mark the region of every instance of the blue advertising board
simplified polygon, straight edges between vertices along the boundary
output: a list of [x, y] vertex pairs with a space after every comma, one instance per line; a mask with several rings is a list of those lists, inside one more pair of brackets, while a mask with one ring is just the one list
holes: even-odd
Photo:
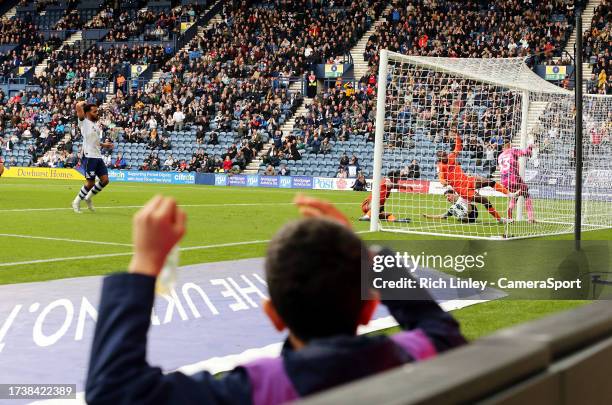
[[214, 185], [217, 186], [227, 186], [228, 184], [228, 175], [224, 174], [215, 174], [214, 177]]
[[195, 174], [186, 172], [169, 172], [147, 171], [117, 170], [109, 170], [109, 178], [111, 181], [124, 182], [156, 183], [157, 184], [195, 184]]
[[195, 184], [202, 185], [215, 185], [215, 175], [211, 173], [197, 173], [195, 179]]
[[279, 188], [292, 188], [292, 181], [290, 176], [279, 176]]
[[228, 177], [228, 185], [231, 186], [237, 186], [246, 187], [247, 185], [247, 177], [244, 175], [236, 174], [238, 175], [233, 175]]
[[279, 186], [279, 177], [277, 176], [260, 176], [259, 179], [259, 186], [261, 187], [278, 188]]
[[247, 175], [247, 186], [250, 187], [258, 187], [259, 177], [259, 175]]
[[[255, 174], [239, 174], [231, 175], [220, 173], [197, 173], [195, 177], [195, 184], [204, 185], [227, 186], [250, 187], [285, 188], [289, 189], [293, 188], [308, 189], [312, 189], [314, 184], [313, 177], [307, 176], [263, 176]], [[328, 187], [334, 188], [333, 184]]]
[[222, 173], [204, 173], [170, 172], [137, 171], [123, 170], [109, 170], [109, 177], [111, 181], [124, 182], [136, 182], [170, 184], [191, 184], [220, 186], [249, 187], [283, 188], [288, 189], [296, 188], [303, 189], [311, 189], [315, 188], [324, 189], [334, 189], [334, 179], [318, 178], [314, 178], [310, 176], [265, 176], [254, 174], [237, 174], [233, 175]]
[[292, 188], [296, 188], [311, 189], [313, 188], [313, 178], [309, 176], [293, 176], [292, 179]]

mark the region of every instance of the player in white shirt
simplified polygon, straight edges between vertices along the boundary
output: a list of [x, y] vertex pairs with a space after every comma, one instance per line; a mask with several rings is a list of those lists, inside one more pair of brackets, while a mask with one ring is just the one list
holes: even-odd
[[423, 214], [423, 217], [430, 219], [446, 219], [450, 217], [454, 217], [461, 222], [466, 223], [474, 223], [478, 217], [478, 210], [476, 206], [457, 194], [452, 190], [448, 189], [444, 193], [448, 201], [453, 203], [446, 213], [439, 215], [433, 215]]
[[[84, 171], [85, 183], [73, 201], [72, 206], [75, 213], [80, 213], [80, 203], [84, 199], [90, 211], [94, 211], [92, 199], [94, 195], [98, 194], [109, 183], [108, 172], [107, 168], [103, 160], [100, 148], [102, 146], [109, 148], [113, 147], [113, 143], [103, 143], [101, 146], [102, 131], [98, 123], [98, 109], [96, 105], [92, 104], [88, 104], [84, 101], [79, 101], [75, 107], [78, 120], [78, 125], [83, 139], [83, 143], [81, 155], [82, 167]], [[94, 180], [98, 178], [97, 182]]]

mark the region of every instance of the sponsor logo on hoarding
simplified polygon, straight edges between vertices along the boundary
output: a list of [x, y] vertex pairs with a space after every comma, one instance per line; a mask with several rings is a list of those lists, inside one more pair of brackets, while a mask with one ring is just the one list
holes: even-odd
[[247, 179], [245, 175], [234, 175], [228, 177], [228, 185], [231, 186], [246, 186], [247, 184]]
[[292, 184], [293, 188], [299, 188], [312, 189], [313, 187], [313, 179], [312, 177], [300, 176], [294, 176], [296, 177], [292, 177]]
[[259, 182], [259, 176], [257, 175], [247, 175], [247, 186], [250, 187], [257, 187]]
[[26, 178], [41, 179], [64, 180], [81, 180], [84, 178], [82, 174], [75, 169], [61, 168], [43, 168], [21, 167], [12, 167], [6, 168], [3, 174], [4, 178]]
[[224, 174], [215, 174], [215, 183], [214, 181], [215, 186], [226, 186], [227, 184], [227, 178], [228, 176]]
[[334, 188], [334, 180], [336, 179], [328, 178], [315, 177], [314, 180], [314, 189], [333, 190]]
[[291, 177], [287, 176], [280, 176], [279, 181], [279, 187], [282, 188], [291, 188], [292, 186], [292, 184]]
[[347, 189], [348, 185], [348, 183], [346, 179], [341, 178], [336, 180], [336, 188], [339, 190], [343, 190]]
[[409, 193], [429, 193], [429, 182], [424, 180], [401, 180], [398, 182], [400, 186], [399, 191]]
[[585, 187], [602, 189], [607, 190], [612, 190], [612, 170], [591, 170], [587, 172], [585, 183]]
[[270, 187], [277, 188], [279, 183], [278, 177], [276, 176], [260, 176], [259, 181], [259, 185], [262, 187]]
[[186, 184], [194, 184], [195, 182], [195, 175], [191, 173], [175, 173], [173, 177], [175, 183]]
[[123, 171], [117, 170], [109, 170], [108, 172], [109, 178], [110, 180], [115, 181], [125, 181], [126, 175]]

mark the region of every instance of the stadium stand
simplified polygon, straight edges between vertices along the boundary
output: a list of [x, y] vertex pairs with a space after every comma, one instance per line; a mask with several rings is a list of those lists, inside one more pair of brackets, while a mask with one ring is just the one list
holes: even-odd
[[477, 403], [482, 404], [526, 404], [555, 405], [559, 404], [576, 405], [580, 404], [603, 405], [612, 403], [612, 387], [608, 382], [612, 368], [612, 309], [607, 302], [598, 302], [571, 311], [503, 330], [431, 360], [409, 365], [314, 396], [301, 402], [306, 405], [331, 404], [437, 404]]
[[[72, 152], [77, 154], [80, 140], [72, 125], [71, 103], [80, 96], [103, 105], [102, 121], [108, 137], [117, 143], [108, 160], [114, 163], [120, 153], [128, 168], [206, 171], [243, 171], [252, 159], [260, 157], [259, 174], [284, 167], [293, 175], [357, 176], [358, 172], [371, 177], [377, 56], [381, 48], [419, 55], [498, 57], [533, 54], [532, 63], [550, 62], [558, 57], [572, 30], [575, 8], [568, 2], [551, 0], [529, 3], [526, 10], [515, 0], [503, 0], [492, 2], [423, 1], [367, 2], [334, 1], [331, 8], [325, 2], [231, 1], [198, 2], [149, 0], [114, 1], [83, 0], [77, 1], [20, 1], [14, 18], [2, 23], [0, 43], [14, 42], [3, 48], [2, 74], [24, 77], [31, 85], [26, 93], [2, 99], [4, 145], [18, 165], [63, 165]], [[363, 56], [370, 66], [365, 75], [324, 88], [314, 99], [303, 102], [302, 80], [313, 64], [345, 57], [388, 7], [383, 19], [366, 43]], [[484, 95], [472, 94], [477, 101], [478, 118], [469, 124], [479, 128], [467, 142], [464, 167], [483, 176], [492, 174], [484, 164], [493, 139], [503, 139], [489, 130], [500, 101], [483, 99]], [[435, 176], [433, 154], [439, 143], [448, 147], [449, 124], [441, 134], [414, 132], [397, 134], [396, 148], [411, 148], [416, 138], [419, 142], [413, 153], [423, 178]], [[609, 34], [609, 23], [604, 24], [610, 1], [604, 1], [593, 18], [597, 39], [589, 39], [590, 55], [610, 54], [603, 40]], [[413, 111], [408, 119], [414, 123], [449, 113], [447, 108], [434, 108], [431, 118]], [[596, 60], [597, 77], [608, 75], [609, 57]], [[17, 74], [21, 65], [36, 66], [36, 77], [30, 73]], [[475, 119], [464, 107], [455, 120]], [[132, 66], [145, 66], [139, 78], [132, 78]], [[32, 24], [28, 34], [14, 32], [21, 24]], [[288, 120], [295, 121], [290, 133], [279, 131]], [[419, 104], [425, 108], [433, 90], [428, 89]], [[233, 169], [222, 168], [229, 154]], [[87, 32], [96, 31], [99, 37], [89, 37]], [[26, 153], [33, 144], [36, 154]], [[295, 117], [297, 110], [307, 112]]]
[[[140, 97], [156, 97], [172, 105], [167, 109], [154, 108], [155, 129], [170, 131], [167, 136], [174, 148], [155, 152], [143, 152], [146, 146], [133, 140], [151, 137], [143, 133], [154, 129], [145, 125], [151, 117], [128, 127], [125, 132], [127, 142], [113, 153], [127, 155], [129, 165], [149, 169], [151, 158], [166, 161], [171, 154], [174, 163], [173, 168], [179, 170], [186, 165], [188, 170], [213, 171], [222, 169], [222, 163], [229, 154], [235, 170], [243, 170], [270, 137], [294, 112], [302, 97], [301, 92], [291, 92], [288, 88], [292, 78], [301, 76], [313, 61], [332, 57], [347, 52], [381, 10], [381, 2], [339, 3], [337, 7], [351, 7], [339, 11], [317, 6], [312, 17], [304, 13], [302, 7], [288, 6], [281, 13], [272, 2], [250, 2], [246, 13], [240, 1], [225, 5], [225, 21], [204, 31], [190, 42], [187, 49], [179, 51], [162, 70], [161, 82], [151, 84], [141, 93], [136, 92], [133, 99], [135, 107]], [[185, 114], [185, 129], [172, 132], [174, 113], [180, 107]], [[314, 50], [314, 57], [308, 60], [301, 56], [303, 47], [309, 40]], [[110, 104], [116, 110], [124, 95], [120, 94]], [[197, 162], [191, 165], [186, 163], [195, 156]], [[339, 38], [331, 43], [326, 38]], [[194, 153], [196, 149], [202, 149], [204, 153]], [[133, 108], [128, 111], [128, 115], [135, 113]]]
[[601, 4], [596, 8], [591, 23], [591, 29], [584, 33], [584, 39], [585, 57], [592, 66], [592, 73], [587, 85], [587, 91], [592, 94], [612, 94], [612, 1], [608, 0], [603, 0]]
[[[572, 30], [574, 17], [574, 8], [548, 1], [531, 3], [525, 12], [524, 7], [516, 1], [479, 2], [429, 1], [398, 1], [385, 13], [385, 18], [367, 42], [363, 58], [370, 63], [370, 70], [356, 83], [338, 83], [336, 87], [319, 94], [304, 116], [297, 118], [295, 129], [283, 145], [275, 145], [273, 155], [280, 148], [278, 159], [272, 159], [273, 165], [287, 164], [292, 173], [325, 176], [343, 176], [346, 169], [338, 160], [345, 154], [354, 155], [361, 164], [356, 167], [367, 176], [372, 176], [371, 157], [373, 149], [373, 130], [378, 58], [379, 49], [388, 49], [402, 53], [433, 56], [476, 57], [504, 57], [536, 55], [530, 63], [544, 63], [559, 55]], [[500, 139], [491, 127], [501, 105], [495, 100], [478, 100], [487, 96], [475, 93], [471, 95], [477, 100], [477, 107], [488, 107], [472, 124], [480, 129], [466, 144], [469, 159], [463, 159], [461, 163], [471, 171], [486, 176], [491, 174], [489, 168], [484, 165], [486, 153], [494, 137], [494, 148], [499, 151], [499, 142], [508, 138], [509, 134], [502, 134]], [[434, 154], [438, 143], [450, 144], [447, 138], [451, 127], [446, 124], [445, 133], [424, 135], [434, 142], [418, 142], [426, 147], [415, 149], [414, 157], [423, 169], [422, 174], [426, 179], [435, 176]], [[307, 145], [301, 160], [293, 161], [287, 145], [297, 139], [298, 145]], [[414, 148], [414, 136], [420, 137], [424, 134], [406, 133], [398, 138], [396, 147]], [[331, 148], [325, 153], [319, 153], [318, 143], [329, 137]], [[439, 115], [447, 112], [435, 107], [431, 117], [420, 116], [419, 119], [436, 119], [443, 122]], [[419, 108], [427, 107], [433, 94], [433, 89], [429, 89]], [[468, 116], [466, 108], [455, 118], [462, 121]], [[263, 174], [271, 160], [267, 159], [258, 169]], [[440, 91], [452, 94], [450, 85]], [[339, 140], [337, 135], [341, 131], [348, 135]], [[416, 117], [406, 118], [415, 121]]]

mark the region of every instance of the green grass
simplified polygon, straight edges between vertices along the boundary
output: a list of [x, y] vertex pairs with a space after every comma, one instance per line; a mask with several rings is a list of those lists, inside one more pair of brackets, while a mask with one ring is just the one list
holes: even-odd
[[[296, 192], [291, 190], [133, 184], [113, 183], [96, 198], [97, 212], [76, 215], [69, 209], [70, 203], [81, 186], [80, 182], [63, 181], [4, 179], [0, 179], [0, 216], [2, 223], [0, 234], [7, 234], [72, 240], [49, 240], [0, 235], [0, 284], [18, 283], [103, 274], [125, 270], [129, 260], [131, 237], [131, 218], [140, 206], [157, 193], [174, 196], [188, 213], [188, 232], [181, 244], [182, 247], [198, 247], [231, 243], [268, 240], [284, 222], [299, 216], [291, 202]], [[583, 303], [574, 301], [515, 301], [504, 300], [474, 306], [456, 312], [468, 337], [474, 338], [509, 325]], [[181, 251], [181, 265], [264, 256], [266, 243], [260, 242], [242, 245]], [[304, 193], [335, 202], [354, 222], [355, 231], [367, 231], [370, 224], [356, 221], [360, 214], [359, 205], [367, 193], [320, 191], [310, 190]], [[363, 233], [364, 240], [428, 240], [445, 238], [410, 234], [386, 233]], [[610, 230], [585, 233], [585, 239], [612, 240]], [[410, 212], [417, 227], [438, 226], [439, 222], [418, 219], [418, 212]], [[441, 199], [434, 203], [430, 200], [429, 213], [444, 212], [446, 203]], [[118, 255], [101, 258], [48, 261], [54, 259], [66, 259], [92, 255]], [[571, 239], [572, 235], [560, 235], [548, 239]], [[481, 212], [481, 220], [490, 223], [486, 213]], [[39, 263], [6, 265], [13, 263], [38, 261], [44, 261]], [[77, 241], [107, 242], [112, 244], [82, 243]], [[500, 232], [496, 225], [491, 225], [491, 232]]]

